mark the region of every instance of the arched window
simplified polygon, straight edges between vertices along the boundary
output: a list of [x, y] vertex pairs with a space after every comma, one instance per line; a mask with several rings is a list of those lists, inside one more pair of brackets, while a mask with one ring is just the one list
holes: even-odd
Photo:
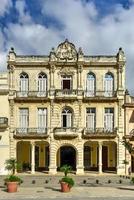
[[88, 73], [87, 76], [87, 96], [95, 96], [95, 91], [96, 79], [94, 74], [92, 73]]
[[72, 127], [72, 111], [68, 108], [64, 108], [62, 111], [62, 117], [61, 115], [62, 119], [62, 127], [64, 128], [68, 128]]
[[111, 97], [112, 95], [113, 97], [114, 85], [114, 78], [112, 74], [110, 73], [106, 73], [108, 74], [105, 74], [104, 82], [104, 86], [105, 96]]
[[38, 76], [38, 95], [41, 96], [45, 96], [46, 95], [47, 87], [47, 77], [45, 73], [41, 72]]
[[28, 74], [24, 72], [20, 74], [20, 91], [22, 96], [27, 96], [28, 92], [29, 85], [29, 81]]

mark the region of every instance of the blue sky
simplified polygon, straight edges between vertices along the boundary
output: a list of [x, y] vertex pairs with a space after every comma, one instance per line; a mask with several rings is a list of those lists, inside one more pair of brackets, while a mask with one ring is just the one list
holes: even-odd
[[127, 82], [127, 87], [134, 95], [134, 87], [132, 83], [134, 80], [134, 12], [134, 0], [0, 0], [0, 11], [0, 71], [6, 71], [6, 58], [9, 48], [13, 45], [17, 54], [42, 54], [40, 55], [48, 54], [52, 47], [56, 48], [58, 44], [67, 38], [77, 46], [75, 48], [82, 47], [85, 54], [93, 55], [94, 54], [116, 54], [120, 46], [122, 46], [125, 52], [127, 59], [126, 71], [127, 75], [126, 84]]

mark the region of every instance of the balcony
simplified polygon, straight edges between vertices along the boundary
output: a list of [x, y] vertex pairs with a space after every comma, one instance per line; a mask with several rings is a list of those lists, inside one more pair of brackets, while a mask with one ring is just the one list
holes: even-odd
[[0, 129], [4, 129], [8, 127], [8, 118], [4, 117], [0, 117]]
[[25, 92], [21, 91], [16, 91], [16, 94], [15, 99], [18, 100], [35, 100], [39, 99], [39, 100], [43, 99], [43, 100], [47, 98], [48, 96], [48, 91], [41, 92], [39, 91], [29, 91]]
[[117, 128], [112, 128], [114, 129], [110, 130], [103, 128], [97, 128], [93, 129], [85, 128], [83, 132], [83, 138], [115, 138], [117, 135]]
[[48, 129], [46, 128], [17, 128], [14, 135], [14, 138], [19, 139], [19, 138], [28, 139], [28, 138], [31, 139], [46, 138], [48, 137]]
[[78, 129], [74, 127], [66, 128], [60, 127], [56, 127], [58, 128], [54, 128], [54, 136], [57, 138], [74, 138], [78, 137]]
[[59, 89], [55, 91], [55, 98], [60, 99], [64, 99], [62, 98], [67, 99], [70, 98], [68, 99], [73, 99], [77, 98], [77, 90], [73, 90], [65, 89], [63, 90]]
[[110, 92], [104, 91], [84, 91], [84, 99], [86, 100], [90, 100], [88, 99], [93, 100], [98, 100], [96, 101], [101, 100], [116, 100], [117, 98], [117, 92], [115, 91], [108, 91]]

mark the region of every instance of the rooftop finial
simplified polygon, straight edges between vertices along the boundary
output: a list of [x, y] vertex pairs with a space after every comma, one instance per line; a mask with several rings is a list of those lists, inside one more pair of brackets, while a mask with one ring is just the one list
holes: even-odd
[[123, 50], [121, 46], [118, 51], [117, 56], [118, 61], [126, 61], [125, 55]]

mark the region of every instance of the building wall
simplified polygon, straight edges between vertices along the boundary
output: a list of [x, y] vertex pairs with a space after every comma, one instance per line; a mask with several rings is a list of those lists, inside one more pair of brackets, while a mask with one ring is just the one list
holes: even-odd
[[[9, 110], [8, 93], [8, 74], [6, 73], [1, 73], [0, 76], [0, 118], [5, 118], [9, 119]], [[0, 125], [0, 138], [1, 136], [0, 143], [0, 156], [1, 154], [0, 161], [0, 174], [4, 174], [8, 172], [5, 169], [5, 160], [9, 158], [9, 127], [8, 128], [9, 123], [9, 121], [7, 126], [3, 128], [3, 125]]]
[[[125, 149], [121, 142], [124, 135], [124, 111], [122, 107], [124, 103], [125, 79], [125, 57], [121, 48], [115, 56], [85, 56], [79, 49], [78, 52], [71, 43], [65, 41], [64, 43], [60, 44], [55, 52], [50, 52], [50, 56], [18, 56], [13, 49], [9, 52], [8, 61], [8, 66], [9, 92], [8, 96], [1, 97], [6, 99], [7, 105], [7, 112], [9, 116], [10, 138], [4, 140], [11, 146], [9, 151], [10, 157], [17, 157], [19, 153], [19, 161], [24, 162], [28, 161], [29, 157], [26, 153], [33, 143], [42, 142], [43, 139], [39, 139], [29, 138], [22, 141], [27, 142], [28, 140], [29, 144], [21, 144], [18, 149], [18, 154], [17, 151], [17, 145], [22, 139], [15, 139], [16, 128], [19, 128], [19, 108], [29, 108], [29, 128], [37, 128], [37, 108], [47, 108], [47, 116], [48, 138], [43, 140], [49, 144], [50, 158], [50, 164], [49, 168], [50, 172], [56, 173], [57, 161], [60, 165], [60, 154], [57, 159], [57, 152], [60, 147], [64, 145], [73, 146], [77, 152], [77, 172], [81, 173], [83, 169], [83, 150], [85, 142], [89, 142], [93, 150], [92, 153], [91, 164], [98, 168], [97, 157], [97, 147], [100, 144], [108, 146], [108, 163], [109, 167], [113, 167], [117, 164], [117, 173], [124, 173], [124, 166], [122, 162], [125, 158]], [[114, 108], [114, 127], [117, 128], [117, 133], [116, 137], [111, 139], [110, 137], [104, 138], [99, 137], [87, 139], [83, 138], [83, 133], [86, 127], [86, 108], [96, 108], [96, 128], [104, 128], [104, 108]], [[37, 91], [38, 87], [38, 74], [43, 71], [47, 76], [47, 82], [48, 98], [42, 100], [38, 98], [34, 99], [22, 98], [17, 97], [17, 93], [20, 89], [20, 74], [23, 72], [27, 72], [29, 79], [29, 91]], [[100, 92], [104, 91], [104, 78], [106, 73], [112, 73], [114, 78], [114, 90], [116, 94], [115, 98], [109, 99], [104, 98], [104, 95], [95, 99], [90, 100], [85, 98], [86, 82], [87, 74], [90, 72], [94, 73], [96, 80], [96, 92]], [[61, 126], [61, 112], [64, 107], [70, 107], [73, 111], [73, 127], [78, 128], [78, 138], [68, 139], [55, 139], [54, 134], [54, 129]], [[59, 98], [54, 95], [57, 89], [61, 89], [61, 75], [72, 75], [72, 84], [74, 90], [82, 91], [82, 94], [67, 99], [63, 97]], [[40, 153], [40, 167], [43, 166], [45, 159], [45, 154]], [[26, 147], [20, 156], [21, 145]], [[43, 144], [39, 143], [40, 150]], [[3, 114], [6, 113], [4, 109]], [[116, 145], [117, 147], [117, 154], [116, 151]], [[8, 102], [8, 97], [9, 99], [9, 105]]]

